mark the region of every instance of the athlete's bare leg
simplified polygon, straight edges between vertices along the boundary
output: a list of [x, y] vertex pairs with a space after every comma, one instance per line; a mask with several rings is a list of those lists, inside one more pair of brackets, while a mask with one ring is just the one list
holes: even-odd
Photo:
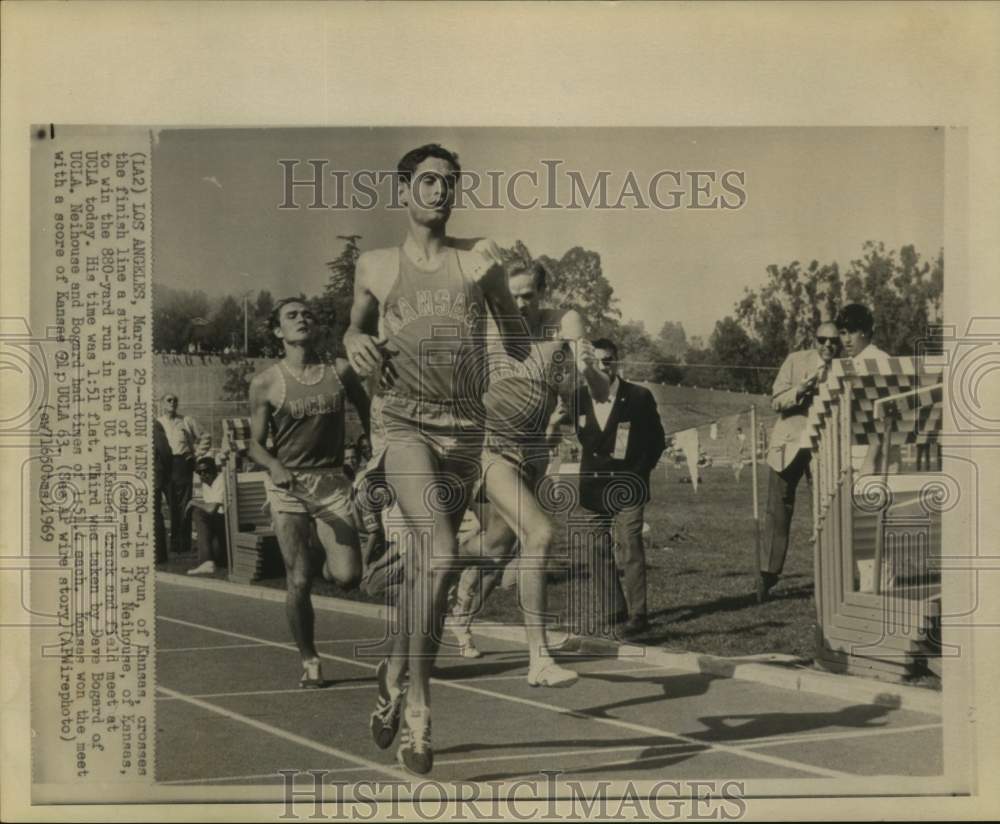
[[[420, 711], [430, 705], [429, 683], [433, 662], [441, 637], [445, 614], [448, 578], [454, 568], [457, 551], [456, 529], [467, 501], [455, 499], [449, 512], [442, 506], [429, 506], [434, 496], [429, 487], [448, 475], [449, 466], [441, 466], [429, 447], [421, 443], [393, 443], [388, 449], [385, 460], [386, 476], [395, 493], [399, 508], [405, 521], [409, 547], [406, 562], [406, 582], [400, 604], [401, 636], [408, 638], [406, 659], [394, 653], [387, 678], [390, 684], [399, 685], [408, 662], [410, 679], [406, 711]], [[395, 653], [402, 645], [398, 638]]]
[[[519, 590], [529, 648], [529, 682], [533, 685], [568, 685], [576, 680], [575, 674], [554, 665], [551, 661], [546, 635], [546, 564], [553, 537], [553, 528], [550, 518], [544, 511], [516, 468], [502, 461], [497, 461], [488, 468], [484, 481], [486, 492], [495, 511], [516, 533], [521, 545]], [[551, 677], [540, 675], [549, 666]]]
[[362, 569], [358, 536], [354, 525], [341, 519], [329, 520], [317, 518], [315, 522], [317, 535], [320, 544], [325, 554], [325, 561], [322, 572], [325, 579], [336, 583], [345, 590], [351, 590], [357, 587], [361, 577]]
[[479, 507], [480, 529], [466, 538], [459, 546], [460, 563], [469, 564], [463, 569], [457, 585], [456, 600], [453, 615], [453, 629], [467, 657], [478, 657], [478, 653], [472, 644], [469, 630], [473, 617], [479, 613], [491, 593], [504, 577], [502, 565], [510, 559], [517, 544], [517, 535], [502, 516], [487, 505]]
[[303, 513], [291, 513], [273, 512], [273, 524], [286, 569], [287, 594], [286, 599], [286, 614], [293, 637], [304, 662], [319, 659], [314, 642], [314, 613], [310, 598], [311, 586], [308, 551], [311, 535], [310, 517]]

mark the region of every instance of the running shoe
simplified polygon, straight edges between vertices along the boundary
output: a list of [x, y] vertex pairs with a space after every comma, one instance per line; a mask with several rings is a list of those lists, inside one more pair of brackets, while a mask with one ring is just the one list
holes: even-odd
[[528, 684], [533, 687], [550, 687], [559, 688], [568, 687], [576, 683], [579, 677], [575, 671], [560, 666], [552, 658], [543, 658], [531, 665], [527, 676]]
[[373, 740], [377, 747], [384, 750], [390, 747], [399, 729], [401, 712], [405, 693], [405, 686], [393, 699], [387, 685], [388, 659], [382, 659], [376, 667], [376, 677], [378, 685], [378, 697], [376, 706], [370, 717], [370, 729]]
[[404, 722], [400, 745], [397, 751], [397, 760], [409, 772], [419, 775], [423, 775], [429, 773], [433, 766], [433, 751], [431, 743], [431, 721], [429, 708], [415, 712], [407, 708], [404, 717]]
[[323, 679], [320, 660], [317, 658], [312, 660], [303, 661], [303, 672], [300, 681], [300, 687], [306, 689], [314, 689], [323, 687], [326, 683]]
[[[468, 627], [454, 622], [451, 626], [452, 631], [455, 636], [460, 648], [460, 655], [465, 658], [474, 659], [480, 658], [482, 654], [475, 645], [472, 636], [471, 632]], [[453, 615], [453, 620], [461, 620], [456, 618]]]

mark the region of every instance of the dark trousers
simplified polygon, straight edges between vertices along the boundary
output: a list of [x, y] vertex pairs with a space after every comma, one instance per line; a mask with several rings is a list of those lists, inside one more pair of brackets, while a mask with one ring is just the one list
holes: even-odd
[[173, 456], [170, 481], [167, 490], [170, 512], [171, 551], [176, 554], [191, 552], [191, 532], [190, 517], [186, 510], [187, 504], [192, 499], [194, 461], [191, 457]]
[[155, 563], [159, 564], [167, 562], [167, 543], [163, 507], [166, 496], [166, 490], [159, 486], [154, 486], [153, 501], [154, 535], [154, 541]]
[[587, 575], [574, 577], [570, 599], [570, 624], [573, 631], [582, 634], [610, 635], [616, 622], [626, 616], [645, 616], [647, 612], [645, 556], [642, 534], [644, 505], [638, 505], [615, 514], [578, 510], [580, 517], [575, 515], [570, 525], [571, 534], [570, 551], [576, 558], [575, 566], [585, 569]]
[[197, 507], [192, 507], [192, 521], [198, 535], [197, 540], [198, 558], [200, 562], [213, 561], [218, 567], [225, 567], [227, 563], [227, 557], [225, 541], [225, 516], [221, 513], [209, 513]]
[[787, 467], [780, 472], [770, 470], [769, 477], [767, 510], [763, 533], [763, 550], [761, 560], [761, 571], [781, 575], [787, 554], [789, 544], [790, 526], [793, 517], [796, 493], [799, 482], [809, 469], [811, 452], [801, 448]]
[[623, 510], [614, 517], [614, 557], [629, 616], [643, 616], [647, 615], [646, 590], [646, 561], [642, 531], [644, 523], [644, 504]]

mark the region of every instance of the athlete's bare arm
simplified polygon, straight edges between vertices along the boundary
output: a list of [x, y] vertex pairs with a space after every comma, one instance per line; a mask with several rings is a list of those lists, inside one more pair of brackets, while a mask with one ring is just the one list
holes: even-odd
[[576, 309], [567, 309], [560, 320], [560, 337], [570, 342], [573, 347], [577, 370], [586, 383], [593, 397], [600, 400], [607, 397], [610, 385], [607, 375], [597, 369], [594, 360], [594, 350], [592, 345], [586, 337], [585, 329], [582, 317]]
[[472, 242], [472, 249], [460, 254], [463, 259], [463, 269], [468, 272], [477, 280], [501, 334], [504, 347], [508, 355], [523, 361], [530, 351], [530, 343], [526, 339], [523, 321], [510, 293], [506, 272], [502, 264], [499, 248], [494, 241], [484, 238]]
[[574, 309], [567, 309], [563, 314], [560, 320], [560, 336], [563, 340], [574, 341], [587, 338], [582, 317], [578, 311]]
[[361, 379], [345, 358], [337, 358], [335, 362], [336, 371], [345, 389], [346, 395], [357, 411], [363, 427], [365, 435], [370, 438], [370, 400], [365, 390]]
[[279, 487], [286, 487], [292, 482], [292, 476], [279, 460], [267, 450], [266, 445], [271, 413], [271, 406], [268, 398], [273, 378], [271, 369], [257, 375], [251, 380], [249, 392], [250, 409], [251, 438], [248, 448], [249, 458], [267, 469], [274, 484]]
[[384, 249], [360, 254], [356, 265], [354, 298], [351, 309], [349, 326], [343, 339], [349, 362], [359, 376], [366, 377], [378, 371], [383, 361], [383, 355], [379, 348], [377, 339], [373, 332], [377, 333], [380, 303], [385, 299], [395, 273], [391, 268], [388, 259], [394, 250]]

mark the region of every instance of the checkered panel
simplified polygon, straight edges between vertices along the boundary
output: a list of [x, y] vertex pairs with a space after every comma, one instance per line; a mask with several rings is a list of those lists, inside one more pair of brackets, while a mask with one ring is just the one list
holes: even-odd
[[[878, 427], [875, 420], [876, 403], [882, 399], [930, 389], [941, 382], [941, 366], [927, 366], [922, 358], [892, 358], [867, 359], [858, 364], [849, 359], [840, 359], [833, 362], [827, 379], [819, 388], [810, 410], [807, 426], [812, 443], [816, 446], [832, 412], [843, 402], [851, 402], [852, 442], [857, 445], [866, 445], [878, 441]], [[933, 437], [941, 427], [941, 399], [940, 392], [937, 402], [928, 404], [915, 401], [906, 427], [900, 427], [898, 431], [908, 431], [907, 442], [922, 443]]]
[[943, 383], [878, 400], [875, 404], [875, 417], [879, 420], [888, 420], [892, 433], [905, 433], [904, 442], [922, 444], [934, 441], [940, 432], [942, 424]]

